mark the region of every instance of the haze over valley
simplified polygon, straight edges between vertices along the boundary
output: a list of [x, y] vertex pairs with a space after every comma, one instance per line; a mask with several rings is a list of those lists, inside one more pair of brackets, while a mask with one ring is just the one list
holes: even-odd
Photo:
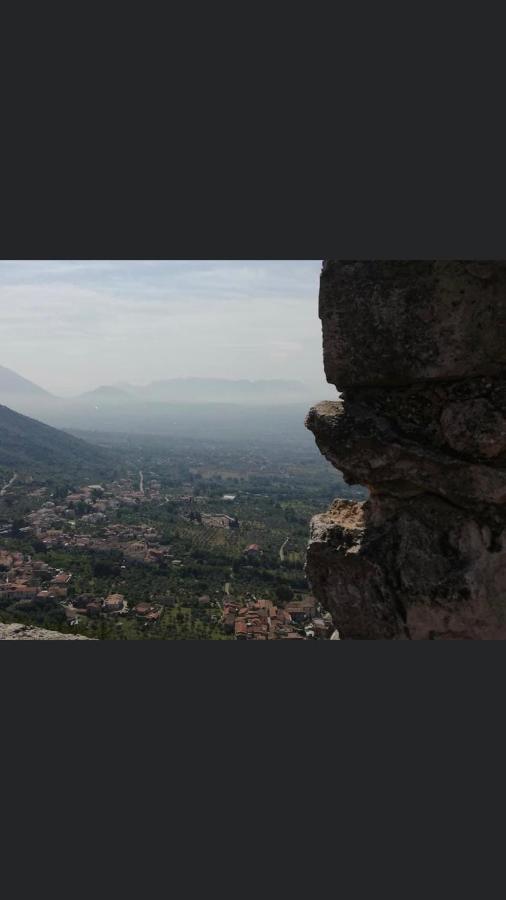
[[333, 624], [312, 595], [303, 570], [309, 518], [336, 496], [361, 497], [364, 490], [346, 484], [319, 453], [303, 422], [311, 404], [337, 395], [325, 381], [321, 364], [321, 335], [316, 313], [318, 261], [73, 261], [0, 262], [0, 300], [5, 336], [0, 374], [0, 628], [43, 628], [62, 634], [109, 640], [172, 639], [212, 640], [329, 639]]
[[[270, 436], [276, 431], [281, 435], [296, 430], [303, 441], [307, 437], [303, 429], [303, 420], [308, 408], [315, 400], [315, 391], [301, 382], [278, 379], [253, 381], [244, 380], [190, 378], [161, 380], [144, 386], [126, 384], [103, 386], [72, 398], [58, 397], [6, 367], [0, 366], [0, 404], [59, 428], [75, 430], [147, 433], [196, 437], [209, 435], [209, 429], [215, 429], [216, 437], [227, 438], [242, 437], [246, 434]], [[327, 386], [327, 396], [335, 396], [335, 389]]]

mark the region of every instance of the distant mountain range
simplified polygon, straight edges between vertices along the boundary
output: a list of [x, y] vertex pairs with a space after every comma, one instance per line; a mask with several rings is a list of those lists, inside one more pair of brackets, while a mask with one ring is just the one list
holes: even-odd
[[41, 401], [78, 402], [78, 401], [127, 402], [138, 400], [154, 402], [185, 403], [189, 402], [200, 403], [210, 402], [217, 403], [235, 402], [240, 403], [262, 403], [297, 402], [303, 400], [312, 392], [302, 381], [277, 379], [271, 380], [262, 380], [203, 378], [195, 377], [166, 379], [154, 381], [144, 386], [138, 386], [123, 382], [117, 385], [104, 385], [65, 401], [11, 370], [0, 365], [0, 401], [7, 397], [27, 398], [36, 398]]
[[75, 399], [111, 403], [137, 401], [163, 403], [238, 403], [255, 404], [299, 402], [308, 395], [308, 389], [302, 382], [285, 380], [262, 380], [258, 381], [196, 378], [179, 378], [154, 381], [145, 386], [136, 386], [123, 383], [111, 386], [102, 386], [93, 391], [86, 393]]
[[35, 475], [88, 474], [92, 475], [110, 468], [114, 462], [113, 456], [106, 450], [94, 446], [86, 441], [68, 434], [0, 405], [0, 469], [11, 472], [23, 472]]
[[178, 378], [154, 381], [144, 387], [124, 383], [102, 386], [72, 398], [57, 397], [7, 368], [0, 366], [0, 404], [56, 427], [76, 430], [172, 434], [183, 434], [189, 436], [208, 436], [253, 434], [257, 428], [265, 434], [274, 433], [278, 423], [282, 428], [289, 420], [297, 430], [303, 428], [304, 412], [315, 402], [335, 394], [334, 388], [311, 388], [301, 382], [292, 380], [245, 380], [194, 378]]

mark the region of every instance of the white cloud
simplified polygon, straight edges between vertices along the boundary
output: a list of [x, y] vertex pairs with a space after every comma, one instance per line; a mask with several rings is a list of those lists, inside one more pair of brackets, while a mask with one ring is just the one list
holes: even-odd
[[120, 380], [144, 383], [152, 379], [190, 375], [253, 378], [287, 377], [323, 383], [320, 324], [317, 315], [319, 261], [6, 261], [0, 262], [0, 312], [3, 328], [2, 355], [0, 362], [56, 392], [69, 393]]

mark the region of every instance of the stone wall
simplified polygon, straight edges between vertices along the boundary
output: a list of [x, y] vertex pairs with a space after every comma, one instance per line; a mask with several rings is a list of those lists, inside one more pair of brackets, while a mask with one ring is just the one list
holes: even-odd
[[0, 640], [89, 640], [85, 637], [80, 635], [74, 635], [64, 634], [47, 630], [42, 628], [19, 624], [4, 624], [0, 623]]
[[306, 572], [315, 594], [331, 612], [342, 639], [506, 639], [506, 262], [426, 261], [419, 262], [337, 261], [325, 261], [321, 277], [320, 300], [326, 378], [342, 392], [340, 400], [321, 403], [310, 411], [306, 422], [323, 454], [343, 473], [347, 482], [367, 485], [371, 498], [363, 503], [336, 501], [328, 512], [312, 520]]

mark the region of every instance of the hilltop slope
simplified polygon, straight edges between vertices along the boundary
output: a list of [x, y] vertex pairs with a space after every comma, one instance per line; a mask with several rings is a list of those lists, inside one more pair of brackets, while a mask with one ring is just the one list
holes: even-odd
[[31, 398], [50, 401], [54, 397], [50, 393], [37, 385], [8, 368], [0, 365], [0, 397], [2, 400], [8, 397]]
[[38, 421], [17, 413], [5, 406], [0, 405], [0, 468], [38, 475], [64, 475], [68, 473], [97, 473], [111, 467], [115, 458], [103, 449]]

